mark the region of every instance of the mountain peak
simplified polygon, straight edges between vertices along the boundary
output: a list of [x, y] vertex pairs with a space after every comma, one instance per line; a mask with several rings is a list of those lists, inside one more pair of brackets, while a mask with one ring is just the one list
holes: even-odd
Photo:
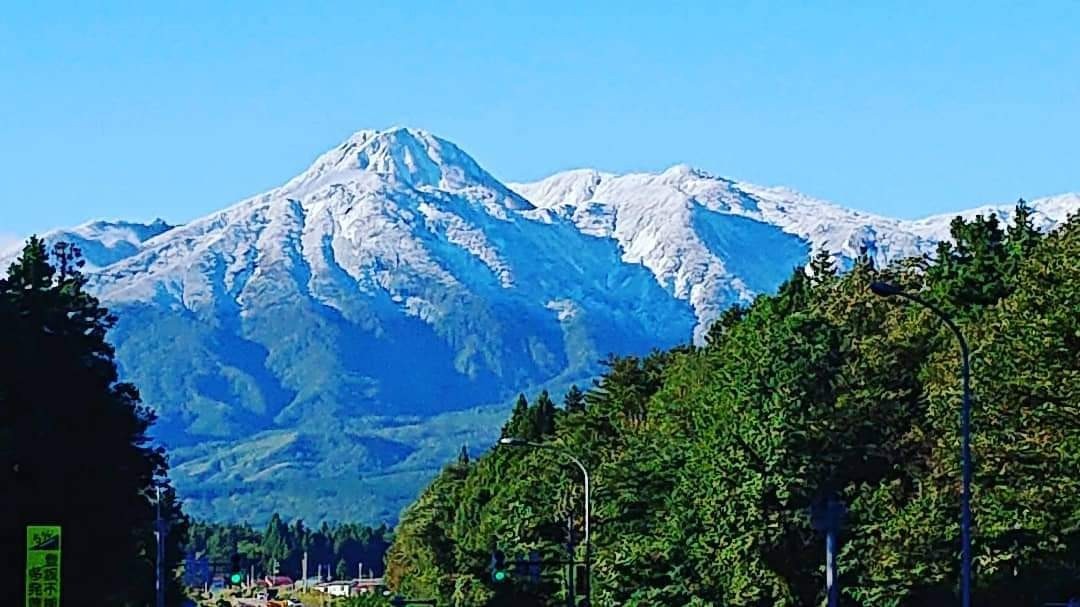
[[663, 174], [665, 176], [680, 178], [716, 179], [716, 177], [702, 170], [685, 163], [681, 163], [672, 166], [665, 170]]
[[375, 178], [394, 185], [418, 189], [438, 189], [454, 192], [478, 187], [492, 190], [506, 197], [506, 205], [515, 209], [531, 209], [532, 205], [506, 188], [471, 157], [454, 144], [423, 130], [399, 126], [382, 130], [365, 129], [355, 132], [339, 145], [322, 155], [303, 173], [285, 185], [285, 189], [309, 189], [329, 183]]
[[561, 205], [575, 206], [591, 199], [604, 181], [615, 176], [611, 173], [606, 173], [590, 168], [582, 168], [569, 170], [554, 174], [535, 182], [520, 182], [507, 184], [511, 189], [525, 197], [532, 204], [545, 208], [555, 208]]
[[[324, 496], [302, 514], [319, 518], [331, 507], [344, 512], [357, 503], [374, 503], [394, 514], [404, 504], [358, 498], [358, 493], [389, 486], [409, 498], [427, 465], [455, 455], [462, 436], [496, 436], [506, 401], [521, 393], [590, 382], [604, 353], [643, 354], [654, 348], [701, 340], [726, 307], [774, 290], [816, 251], [825, 248], [843, 268], [864, 250], [881, 263], [933, 252], [939, 239], [948, 238], [951, 215], [912, 222], [856, 212], [787, 189], [767, 188], [712, 175], [686, 165], [620, 175], [589, 169], [567, 171], [533, 183], [502, 185], [455, 145], [422, 130], [397, 127], [352, 133], [289, 183], [177, 228], [155, 223], [97, 222], [50, 234], [84, 249], [92, 292], [120, 318], [111, 336], [122, 371], [160, 415], [154, 436], [174, 448], [177, 483], [198, 515], [223, 506], [239, 518], [300, 503], [293, 481], [304, 477], [344, 490]], [[1046, 225], [1080, 209], [1080, 197], [1066, 195], [1031, 201]], [[267, 490], [243, 495], [231, 500], [238, 478]]]

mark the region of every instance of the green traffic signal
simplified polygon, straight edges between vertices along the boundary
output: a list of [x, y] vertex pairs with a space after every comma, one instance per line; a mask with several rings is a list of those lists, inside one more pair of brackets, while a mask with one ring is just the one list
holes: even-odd
[[506, 559], [505, 554], [501, 551], [495, 549], [492, 554], [489, 568], [492, 582], [501, 583], [507, 581], [510, 575], [506, 567]]
[[233, 553], [230, 560], [229, 578], [230, 585], [239, 585], [243, 580], [241, 556], [237, 553]]

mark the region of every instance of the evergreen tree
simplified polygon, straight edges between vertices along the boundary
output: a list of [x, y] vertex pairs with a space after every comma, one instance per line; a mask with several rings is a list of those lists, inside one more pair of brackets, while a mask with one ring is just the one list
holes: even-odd
[[298, 519], [288, 528], [287, 541], [288, 550], [287, 555], [282, 561], [279, 566], [282, 571], [290, 572], [290, 575], [301, 570], [302, 564], [303, 553], [310, 544], [310, 535], [302, 520]]
[[544, 437], [554, 435], [555, 431], [555, 418], [556, 408], [547, 390], [543, 390], [537, 399], [531, 410], [532, 423], [528, 433], [531, 440], [540, 440]]
[[585, 408], [585, 396], [584, 392], [580, 390], [576, 384], [570, 387], [564, 397], [564, 407], [567, 412], [576, 413], [584, 412]]
[[519, 394], [509, 420], [503, 427], [501, 434], [501, 438], [514, 437], [523, 437], [529, 426], [529, 404], [524, 394]]
[[[776, 298], [770, 301], [771, 305], [779, 307], [781, 312], [790, 313], [803, 308], [809, 300], [813, 284], [803, 268], [795, 268], [789, 278], [780, 285]], [[867, 263], [871, 263], [869, 257], [864, 254], [863, 257]], [[871, 266], [862, 266], [857, 262], [855, 267], [873, 267]]]
[[[307, 544], [308, 558], [308, 563], [326, 563], [334, 561], [334, 551], [332, 539], [333, 530], [327, 522], [323, 521], [319, 528], [311, 533]], [[315, 575], [315, 566], [310, 564], [308, 574]]]
[[[332, 525], [324, 521], [318, 529], [309, 529], [299, 520], [287, 526], [280, 515], [274, 514], [264, 533], [260, 534], [247, 525], [200, 523], [194, 524], [184, 551], [198, 557], [206, 557], [215, 562], [227, 562], [232, 554], [240, 554], [244, 561], [254, 564], [257, 575], [277, 573], [299, 579], [302, 574], [303, 551], [307, 550], [310, 563], [309, 576], [315, 575], [318, 564], [345, 562], [349, 574], [357, 570], [360, 563], [364, 564], [365, 575], [382, 575], [382, 561], [387, 551], [389, 530], [385, 525], [375, 528], [363, 525], [345, 523]], [[270, 552], [270, 556], [263, 558], [265, 550]]]
[[263, 569], [269, 574], [277, 574], [289, 556], [290, 552], [288, 528], [279, 515], [275, 512], [268, 523], [266, 530], [263, 534], [260, 551], [263, 556]]
[[867, 246], [864, 245], [860, 247], [859, 253], [854, 260], [853, 267], [858, 268], [863, 268], [872, 271], [876, 269], [876, 266], [873, 253]]
[[718, 319], [711, 324], [705, 336], [706, 343], [710, 345], [720, 342], [727, 331], [734, 326], [745, 316], [747, 309], [740, 304], [736, 303], [723, 311]]
[[978, 215], [971, 222], [957, 216], [950, 225], [951, 242], [943, 241], [938, 245], [936, 262], [928, 270], [929, 283], [933, 286], [932, 295], [938, 303], [961, 314], [974, 313], [998, 302], [1010, 292], [1009, 281], [1010, 265], [1005, 232], [1001, 227], [995, 214], [987, 217]]
[[1042, 241], [1043, 237], [1034, 225], [1033, 208], [1022, 198], [1017, 201], [1011, 222], [1006, 231], [1006, 236], [1010, 254], [1023, 258], [1032, 253], [1037, 245]]
[[831, 254], [826, 248], [822, 247], [818, 251], [813, 257], [809, 264], [809, 271], [812, 281], [815, 285], [823, 284], [836, 277], [837, 270]]
[[166, 548], [169, 603], [179, 604], [180, 586], [174, 574], [188, 526], [168, 481], [164, 450], [152, 447], [146, 433], [156, 419], [152, 411], [141, 403], [135, 386], [119, 382], [113, 349], [105, 340], [116, 319], [86, 292], [79, 250], [61, 243], [53, 248], [54, 267], [43, 240], [31, 238], [0, 284], [0, 426], [0, 494], [5, 495], [0, 527], [0, 595], [6, 604], [21, 604], [25, 526], [32, 524], [53, 524], [62, 526], [63, 564], [60, 571], [62, 599], [66, 604], [144, 605], [153, 603], [155, 483], [163, 488], [163, 515], [169, 523]]
[[1010, 293], [1016, 286], [1021, 267], [1034, 251], [1036, 246], [1041, 242], [1042, 236], [1034, 224], [1032, 209], [1024, 199], [1020, 199], [1015, 207], [1012, 220], [1006, 231], [1006, 266], [1005, 271]]

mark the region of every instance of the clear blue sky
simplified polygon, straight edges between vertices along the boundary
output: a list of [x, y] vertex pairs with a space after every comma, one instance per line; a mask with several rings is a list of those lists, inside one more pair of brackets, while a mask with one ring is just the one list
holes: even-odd
[[424, 128], [454, 141], [503, 180], [528, 180], [570, 167], [591, 166], [613, 171], [656, 170], [680, 162], [756, 183], [788, 186], [853, 207], [905, 217], [1080, 189], [1080, 2], [682, 2], [679, 8], [632, 2], [354, 2], [169, 3], [12, 3], [0, 15], [0, 158], [6, 190], [0, 208], [0, 234], [24, 234], [102, 217], [186, 221], [278, 184], [357, 129], [402, 125]]

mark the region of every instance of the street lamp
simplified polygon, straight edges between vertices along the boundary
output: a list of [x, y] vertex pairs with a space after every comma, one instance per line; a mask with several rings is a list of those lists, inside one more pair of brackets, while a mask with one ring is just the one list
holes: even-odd
[[961, 419], [962, 449], [961, 536], [962, 540], [961, 589], [962, 607], [971, 607], [970, 597], [972, 559], [971, 548], [971, 511], [970, 507], [972, 470], [970, 446], [970, 423], [971, 411], [969, 349], [966, 341], [958, 327], [948, 315], [937, 306], [914, 294], [905, 291], [898, 286], [890, 283], [877, 281], [870, 284], [870, 290], [877, 295], [885, 297], [898, 296], [918, 304], [928, 309], [941, 319], [957, 338], [961, 349], [963, 395]]
[[[155, 512], [154, 532], [155, 542], [155, 592], [155, 607], [164, 607], [165, 603], [166, 583], [165, 562], [165, 544], [170, 522], [162, 517], [162, 488], [166, 486], [164, 479], [155, 477], [150, 481], [154, 491], [153, 501]], [[144, 493], [140, 493], [145, 497], [150, 498]]]
[[844, 504], [834, 495], [812, 505], [810, 510], [812, 527], [816, 530], [824, 531], [826, 535], [826, 591], [828, 607], [838, 607], [839, 603], [840, 593], [836, 562], [836, 557], [838, 546], [838, 534], [841, 529], [846, 511]]
[[525, 439], [516, 437], [504, 437], [499, 440], [498, 444], [502, 446], [548, 449], [557, 451], [576, 465], [581, 471], [584, 481], [584, 530], [585, 552], [585, 581], [586, 599], [591, 607], [591, 548], [590, 529], [591, 507], [591, 493], [589, 473], [584, 464], [572, 454], [551, 444], [529, 441]]

